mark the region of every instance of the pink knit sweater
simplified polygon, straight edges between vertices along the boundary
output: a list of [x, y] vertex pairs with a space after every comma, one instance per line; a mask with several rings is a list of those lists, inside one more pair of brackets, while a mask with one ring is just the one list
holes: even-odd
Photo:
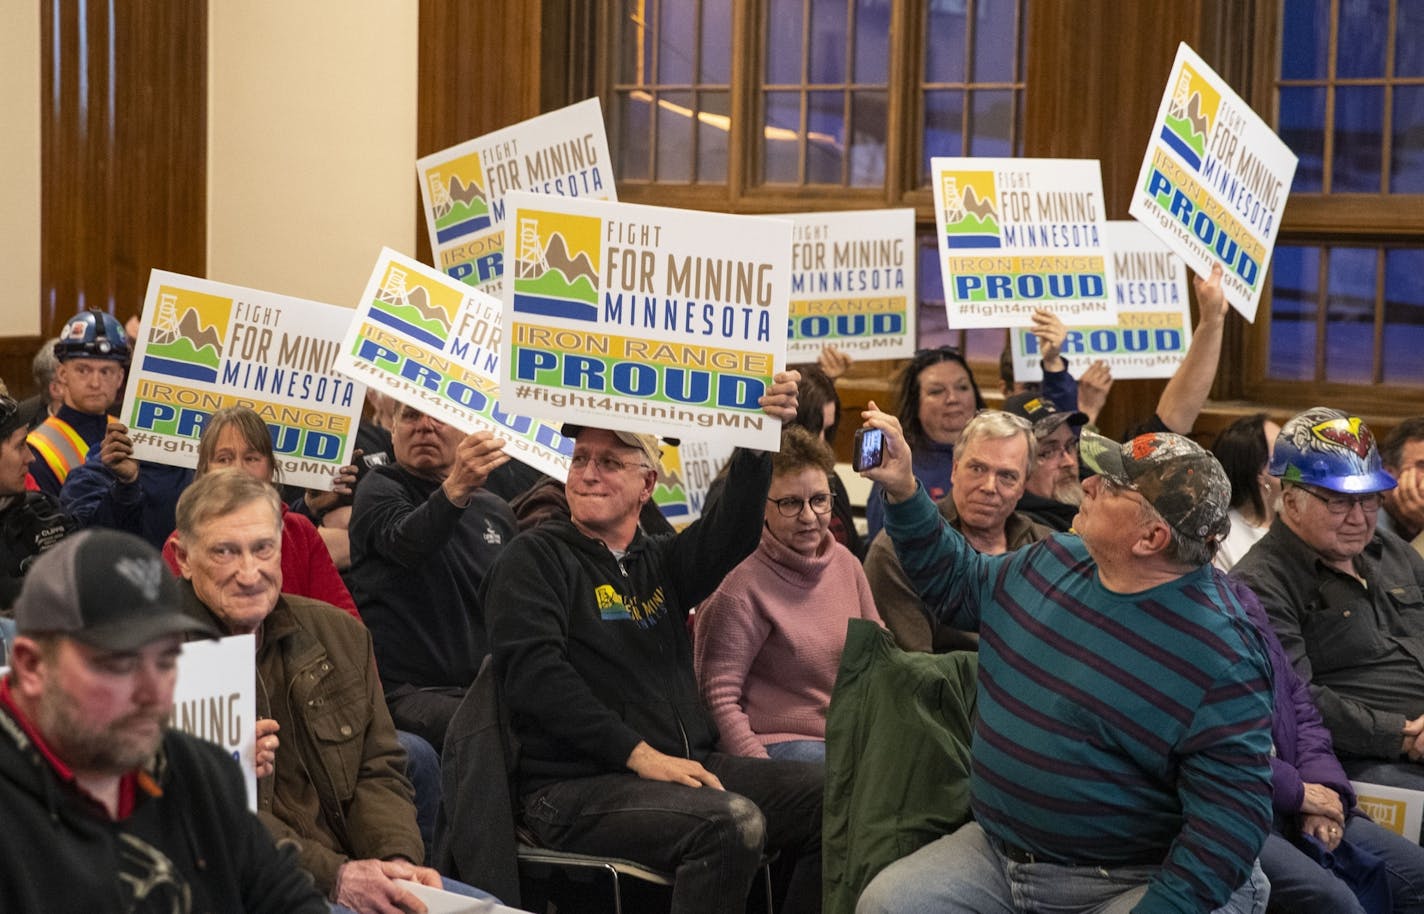
[[844, 645], [848, 618], [862, 618], [880, 622], [863, 569], [852, 553], [826, 533], [814, 557], [805, 557], [779, 542], [765, 529], [758, 549], [733, 570], [696, 612], [694, 662], [702, 696], [720, 729], [720, 750], [740, 756], [767, 757], [766, 745], [794, 739], [825, 739], [825, 717]]

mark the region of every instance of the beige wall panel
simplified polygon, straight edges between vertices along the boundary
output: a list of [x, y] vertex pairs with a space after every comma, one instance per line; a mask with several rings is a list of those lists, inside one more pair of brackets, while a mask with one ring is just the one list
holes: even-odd
[[41, 180], [41, 111], [40, 107], [41, 25], [39, 3], [6, 0], [0, 37], [0, 87], [3, 87], [3, 127], [0, 131], [0, 250], [5, 251], [6, 267], [5, 295], [0, 295], [0, 337], [33, 336], [40, 332]]

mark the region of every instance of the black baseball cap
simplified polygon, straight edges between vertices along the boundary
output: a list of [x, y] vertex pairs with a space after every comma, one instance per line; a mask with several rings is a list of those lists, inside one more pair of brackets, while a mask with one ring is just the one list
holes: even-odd
[[120, 652], [134, 651], [157, 639], [173, 634], [194, 634], [215, 639], [219, 635], [208, 624], [183, 613], [181, 591], [158, 551], [142, 538], [124, 532], [95, 528], [70, 536], [38, 557], [29, 569], [13, 608], [18, 635], [61, 634], [96, 648]]
[[1037, 392], [1025, 392], [1006, 398], [1002, 407], [1004, 411], [1025, 418], [1033, 424], [1035, 436], [1041, 439], [1051, 434], [1065, 422], [1075, 429], [1080, 428], [1088, 422], [1087, 414], [1077, 411], [1061, 411], [1050, 401]]

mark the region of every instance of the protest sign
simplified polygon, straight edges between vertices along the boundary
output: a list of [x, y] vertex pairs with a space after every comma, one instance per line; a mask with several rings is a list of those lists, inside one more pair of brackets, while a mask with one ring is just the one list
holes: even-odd
[[501, 342], [502, 386], [510, 406], [535, 417], [680, 438], [710, 438], [772, 451], [779, 448], [780, 423], [765, 414], [757, 403], [785, 362], [792, 224], [787, 220], [515, 193], [507, 197], [509, 217], [506, 247], [514, 255], [503, 303], [505, 333]]
[[[1181, 363], [1191, 340], [1190, 310], [1185, 270], [1181, 260], [1142, 224], [1134, 221], [1108, 221], [1107, 236], [1115, 274], [1113, 290], [1118, 312], [1117, 324], [1068, 328], [1061, 352], [1075, 374], [1079, 374], [1099, 358], [1107, 363], [1114, 379], [1169, 378]], [[1033, 382], [1042, 380], [1041, 359], [1036, 337], [1028, 330], [1018, 327], [1011, 331], [1015, 381]]]
[[1134, 190], [1129, 213], [1149, 227], [1198, 274], [1210, 275], [1213, 264], [1222, 264], [1224, 297], [1248, 320], [1253, 321], [1298, 159], [1261, 118], [1185, 43], [1181, 43], [1173, 65]]
[[793, 239], [788, 361], [813, 363], [827, 343], [856, 358], [885, 359], [910, 357], [915, 349], [916, 265], [915, 215], [912, 209], [789, 214], [794, 224]]
[[383, 248], [349, 326], [334, 365], [340, 371], [465, 432], [489, 430], [506, 440], [506, 454], [560, 480], [566, 479], [573, 446], [552, 426], [509, 412], [503, 407], [499, 391], [501, 318], [499, 301], [392, 250]]
[[593, 98], [550, 112], [419, 159], [417, 166], [423, 206], [434, 261], [447, 275], [499, 297], [504, 267], [505, 194], [512, 190], [593, 199], [617, 199], [599, 100]]
[[653, 497], [664, 517], [675, 526], [680, 528], [699, 518], [711, 483], [731, 456], [733, 449], [730, 445], [705, 440], [695, 441], [687, 440], [675, 446], [664, 443], [660, 475]]
[[1112, 265], [1106, 255], [1105, 216], [1099, 163], [1095, 160], [984, 158], [935, 158], [931, 160], [941, 270], [950, 329], [1029, 326], [1034, 308], [1052, 309], [1067, 325], [1111, 323], [1115, 318]]
[[256, 698], [255, 636], [248, 634], [208, 641], [200, 640], [186, 643], [179, 657], [172, 715], [169, 722], [171, 728], [211, 742], [228, 751], [240, 766], [246, 783], [249, 808], [256, 812], [255, 738]]
[[128, 427], [136, 458], [182, 467], [196, 467], [198, 442], [209, 415], [221, 408], [242, 404], [255, 410], [269, 426], [281, 482], [328, 491], [338, 470], [349, 461], [364, 399], [364, 386], [336, 373], [333, 363], [350, 311], [342, 307], [156, 270], [151, 273], [121, 415]]

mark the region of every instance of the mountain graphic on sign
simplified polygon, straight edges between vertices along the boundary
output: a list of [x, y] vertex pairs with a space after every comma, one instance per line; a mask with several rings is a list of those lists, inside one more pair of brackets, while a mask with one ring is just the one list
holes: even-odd
[[416, 285], [406, 291], [406, 303], [417, 311], [422, 318], [438, 322], [448, 332], [450, 328], [450, 319], [444, 310], [432, 304], [429, 299], [428, 291], [424, 286]]
[[1209, 126], [1208, 120], [1202, 112], [1202, 99], [1200, 93], [1194, 91], [1188, 100], [1186, 108], [1186, 120], [1190, 123], [1193, 134], [1204, 135]]
[[467, 187], [458, 175], [452, 175], [448, 185], [450, 197], [457, 202], [467, 204], [474, 200], [485, 202], [487, 198], [483, 190], [478, 183], [472, 181]]
[[570, 285], [575, 285], [579, 277], [587, 277], [589, 283], [596, 285], [598, 277], [586, 252], [580, 252], [575, 256], [571, 256], [562, 235], [556, 232], [551, 237], [545, 250], [545, 258], [549, 268], [561, 272]]
[[214, 327], [204, 325], [197, 310], [193, 308], [186, 308], [176, 322], [157, 320], [151, 333], [148, 353], [154, 356], [207, 365], [215, 368], [220, 363], [222, 339], [218, 330]]
[[980, 199], [976, 193], [973, 186], [966, 184], [963, 194], [963, 207], [966, 212], [982, 219], [992, 218], [997, 220], [999, 215], [991, 198]]

